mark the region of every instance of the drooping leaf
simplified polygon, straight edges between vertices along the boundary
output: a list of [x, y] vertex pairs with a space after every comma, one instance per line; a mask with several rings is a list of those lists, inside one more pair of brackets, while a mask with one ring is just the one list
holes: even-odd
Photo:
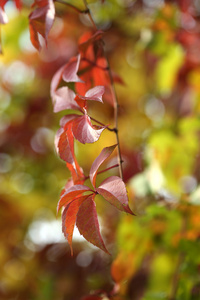
[[45, 40], [45, 41], [47, 45], [47, 41], [48, 35], [53, 24], [55, 16], [55, 9], [53, 0], [35, 0], [35, 4], [38, 6], [29, 16], [29, 22], [30, 38], [32, 43], [35, 48], [39, 50], [41, 49], [41, 45], [39, 39], [39, 33]]
[[63, 71], [62, 77], [65, 82], [84, 82], [78, 77], [77, 73], [79, 68], [80, 60], [81, 56], [79, 54], [77, 57], [73, 58], [68, 62]]
[[77, 73], [79, 68], [80, 60], [80, 55], [76, 56], [78, 57], [72, 57], [69, 61], [68, 63], [67, 63], [63, 66], [55, 73], [51, 82], [51, 94], [52, 98], [57, 89], [59, 84], [60, 83], [62, 79], [66, 82], [84, 82], [78, 77]]
[[111, 176], [103, 181], [97, 189], [96, 189], [99, 194], [103, 196], [105, 200], [106, 200], [120, 210], [132, 214], [134, 213], [130, 210], [128, 203], [128, 198], [125, 184], [121, 178], [117, 176]]
[[79, 50], [84, 53], [90, 45], [94, 43], [96, 41], [102, 38], [102, 36], [104, 32], [100, 30], [96, 31], [92, 36], [92, 33], [90, 32], [85, 33], [81, 38], [79, 41]]
[[100, 126], [92, 125], [91, 121], [89, 116], [85, 114], [85, 115], [79, 117], [74, 120], [72, 124], [72, 129], [74, 137], [80, 142], [84, 144], [87, 143], [92, 143], [96, 142], [99, 138], [102, 132], [106, 127], [104, 126]]
[[56, 150], [60, 157], [62, 159], [67, 162], [71, 164], [73, 164], [74, 160], [74, 145], [73, 147], [74, 139], [70, 129], [69, 130], [65, 130], [62, 128], [60, 128], [56, 134], [55, 140], [55, 144]]
[[86, 108], [86, 101], [89, 100], [97, 101], [102, 103], [102, 95], [104, 94], [105, 90], [106, 89], [102, 86], [97, 86], [93, 88], [88, 90], [85, 94], [85, 96], [82, 96], [78, 94], [76, 95], [75, 100], [81, 109]]
[[101, 165], [111, 154], [114, 150], [116, 146], [117, 145], [112, 145], [114, 146], [106, 147], [104, 148], [99, 155], [95, 160], [92, 165], [90, 170], [90, 174], [89, 174], [91, 182], [94, 188], [96, 185], [96, 178], [98, 170]]
[[77, 214], [77, 219], [76, 224], [80, 233], [85, 239], [91, 243], [104, 251], [109, 254], [109, 253], [106, 248], [100, 233], [99, 223], [97, 217], [96, 207], [95, 203], [93, 199], [95, 195], [88, 197], [81, 205]]
[[68, 109], [80, 110], [80, 108], [76, 101], [74, 100], [75, 96], [75, 94], [72, 90], [65, 86], [58, 89], [53, 93], [52, 97], [54, 108], [54, 113], [59, 112], [63, 110]]
[[80, 185], [74, 185], [68, 189], [62, 194], [57, 206], [57, 212], [59, 212], [60, 208], [65, 205], [69, 204], [69, 203], [77, 198], [77, 196], [83, 196], [83, 193], [90, 191], [92, 191], [88, 186]]
[[67, 65], [66, 63], [65, 65], [59, 68], [54, 75], [51, 81], [51, 85], [50, 90], [51, 96], [53, 99], [54, 94], [56, 91], [60, 82], [62, 79], [62, 75], [64, 70]]
[[79, 208], [85, 199], [86, 200], [88, 197], [88, 195], [84, 196], [82, 196], [71, 202], [66, 206], [62, 214], [62, 230], [70, 246], [71, 251], [71, 255], [73, 255], [72, 240], [73, 233], [77, 215]]
[[102, 99], [102, 95], [104, 94], [105, 90], [104, 86], [95, 86], [95, 87], [91, 89], [86, 92], [85, 97], [88, 100], [92, 100], [96, 101], [103, 102]]

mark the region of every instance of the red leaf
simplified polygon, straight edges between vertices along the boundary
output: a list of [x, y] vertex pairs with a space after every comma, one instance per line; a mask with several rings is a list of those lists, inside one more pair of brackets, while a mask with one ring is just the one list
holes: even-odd
[[75, 100], [81, 108], [81, 109], [86, 108], [86, 100], [91, 100], [100, 102], [104, 102], [102, 100], [102, 95], [104, 94], [105, 90], [106, 89], [102, 86], [97, 86], [89, 90], [85, 93], [85, 96], [77, 95], [76, 94]]
[[63, 193], [62, 194], [57, 206], [57, 213], [58, 213], [61, 207], [64, 206], [65, 206], [74, 200], [79, 196], [79, 197], [84, 195], [81, 195], [85, 192], [92, 191], [88, 186], [80, 185], [74, 185], [68, 189]]
[[65, 82], [83, 82], [77, 75], [77, 73], [79, 68], [80, 60], [80, 55], [78, 55], [77, 58], [72, 58], [65, 67], [63, 71], [62, 77]]
[[72, 136], [71, 130], [65, 130], [62, 128], [61, 128], [57, 131], [55, 139], [55, 145], [58, 155], [59, 153], [60, 158], [69, 163], [72, 164], [74, 163], [74, 144], [73, 146], [74, 141], [73, 134]]
[[76, 56], [78, 57], [72, 57], [67, 64], [66, 64], [59, 69], [58, 70], [53, 77], [52, 81], [51, 82], [51, 97], [53, 98], [58, 86], [62, 79], [66, 82], [84, 82], [77, 76], [77, 72], [79, 68], [80, 60], [80, 55]]
[[58, 86], [62, 78], [62, 75], [65, 68], [68, 64], [65, 64], [65, 65], [58, 69], [54, 75], [51, 82], [51, 86], [50, 88], [51, 94], [52, 99], [54, 95], [54, 93], [55, 93]]
[[104, 86], [97, 86], [91, 89], [86, 92], [85, 97], [88, 100], [92, 100], [96, 101], [103, 102], [102, 99], [102, 95], [104, 94], [105, 90]]
[[97, 217], [96, 207], [95, 203], [93, 200], [94, 196], [91, 196], [82, 203], [78, 211], [76, 224], [78, 228], [80, 233], [86, 240], [104, 251], [109, 254], [109, 253], [106, 248], [100, 233], [99, 224]]
[[91, 36], [91, 33], [90, 32], [85, 34], [82, 37], [79, 42], [79, 50], [83, 52], [85, 52], [87, 50], [88, 46], [89, 46], [95, 42], [97, 40], [101, 39], [104, 32], [100, 30], [96, 32]]
[[84, 200], [88, 198], [88, 195], [84, 196], [82, 196], [75, 200], [69, 203], [65, 208], [62, 214], [62, 230], [70, 246], [71, 250], [71, 255], [73, 255], [72, 242], [72, 238], [77, 215], [79, 208], [83, 202]]
[[15, 4], [18, 10], [19, 8], [19, 11], [22, 7], [22, 5], [21, 0], [14, 0], [15, 2]]
[[124, 211], [128, 213], [133, 214], [133, 213], [130, 209], [128, 203], [128, 198], [125, 184], [124, 183], [120, 177], [115, 176], [111, 176], [103, 181], [100, 186], [96, 189], [99, 194], [101, 195], [109, 202], [117, 208], [122, 211]]
[[106, 147], [101, 151], [100, 155], [96, 158], [91, 167], [89, 177], [90, 175], [90, 179], [93, 186], [94, 188], [96, 185], [96, 178], [98, 170], [102, 163], [110, 156], [114, 149], [115, 149], [116, 145], [112, 145], [114, 146]]
[[0, 2], [0, 6], [3, 10], [5, 5], [8, 1], [9, 0], [1, 0]]
[[49, 32], [53, 24], [55, 16], [55, 9], [54, 5], [53, 0], [42, 0], [40, 1], [36, 0], [35, 2], [39, 7], [34, 10], [29, 16], [29, 24], [31, 43], [32, 41], [33, 46], [39, 50], [41, 49], [41, 47], [39, 39], [39, 34], [41, 34], [45, 40], [45, 41], [47, 45], [47, 40]]
[[52, 97], [54, 108], [54, 113], [59, 112], [66, 109], [80, 110], [80, 108], [76, 101], [74, 100], [75, 96], [75, 94], [72, 90], [65, 86], [60, 88], [56, 91], [53, 93]]
[[80, 116], [76, 114], [71, 114], [63, 116], [60, 120], [60, 126], [64, 128], [66, 130], [69, 125], [68, 123], [74, 119]]
[[85, 176], [82, 169], [78, 164], [78, 163], [75, 158], [73, 165], [68, 163], [67, 162], [67, 167], [71, 173], [71, 174], [73, 181], [74, 184], [83, 184], [85, 180]]
[[96, 142], [99, 138], [101, 134], [101, 133], [106, 127], [99, 126], [93, 125], [92, 124], [89, 116], [85, 114], [85, 115], [79, 117], [74, 120], [72, 124], [72, 129], [74, 137], [80, 142], [84, 144], [87, 143], [92, 143]]

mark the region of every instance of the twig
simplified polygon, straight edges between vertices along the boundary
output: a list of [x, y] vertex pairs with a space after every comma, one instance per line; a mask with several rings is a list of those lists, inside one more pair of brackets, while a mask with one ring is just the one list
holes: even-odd
[[[116, 167], [119, 167], [119, 164], [116, 164], [112, 166], [97, 172], [97, 176], [98, 175], [112, 169]], [[84, 178], [85, 180], [89, 179], [89, 176], [87, 176]]]
[[116, 132], [116, 128], [110, 128], [104, 124], [100, 122], [94, 118], [90, 116], [90, 119], [102, 126], [106, 127], [107, 130]]

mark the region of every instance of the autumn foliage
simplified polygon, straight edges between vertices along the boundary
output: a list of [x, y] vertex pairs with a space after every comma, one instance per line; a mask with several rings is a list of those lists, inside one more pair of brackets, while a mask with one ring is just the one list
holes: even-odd
[[[26, 283], [17, 287], [0, 278], [0, 299], [13, 299], [15, 290], [22, 299], [125, 300], [195, 300], [200, 299], [199, 284], [199, 243], [200, 151], [199, 134], [200, 64], [199, 21], [200, 7], [197, 1], [183, 0], [159, 1], [99, 1], [34, 0], [30, 6], [23, 0], [1, 0], [0, 13], [2, 65], [0, 93], [5, 102], [0, 103], [0, 112], [6, 110], [2, 120], [3, 135], [0, 139], [0, 179], [2, 183], [0, 198], [2, 208], [3, 242], [0, 251], [0, 259], [5, 265], [4, 271], [17, 279], [17, 270], [29, 264], [34, 276], [34, 281], [24, 268], [19, 275]], [[50, 204], [54, 215], [59, 188], [61, 192], [56, 211], [57, 222], [60, 218], [63, 225], [59, 225], [67, 242], [62, 246], [56, 243], [34, 246], [40, 231], [35, 229], [41, 221], [34, 216], [33, 211]], [[9, 24], [9, 4], [22, 20], [16, 33], [18, 59], [8, 73], [6, 66], [9, 60], [6, 56], [11, 42]], [[76, 241], [75, 228], [88, 243], [82, 248]], [[39, 292], [44, 283], [37, 273], [40, 266], [49, 283]], [[32, 47], [24, 45], [24, 38], [28, 32]], [[24, 48], [24, 54], [18, 54], [22, 44]], [[33, 263], [29, 262], [27, 257], [35, 257]], [[23, 102], [23, 108], [16, 108]], [[33, 207], [29, 209], [29, 200]], [[56, 156], [53, 147], [52, 134]], [[1, 174], [6, 174], [4, 180]]]

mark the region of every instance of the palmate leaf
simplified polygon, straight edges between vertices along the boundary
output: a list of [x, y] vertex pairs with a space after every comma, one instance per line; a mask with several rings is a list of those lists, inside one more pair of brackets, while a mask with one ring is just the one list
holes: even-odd
[[[108, 253], [100, 233], [99, 225], [97, 217], [96, 206], [94, 200], [97, 193], [101, 195], [107, 201], [118, 209], [128, 213], [133, 214], [128, 205], [128, 198], [125, 184], [121, 178], [116, 176], [112, 176], [106, 179], [100, 184], [98, 188], [95, 188], [97, 172], [102, 163], [108, 158], [115, 148], [117, 146], [115, 145], [104, 148], [93, 164], [90, 171], [90, 179], [95, 189], [95, 191], [91, 190], [89, 187], [82, 184], [86, 180], [81, 170], [79, 174], [75, 172], [75, 179], [77, 179], [77, 184], [73, 185], [73, 181], [71, 179], [67, 184], [66, 188], [62, 191], [60, 199], [56, 210], [59, 211], [61, 207], [65, 207], [62, 215], [63, 231], [70, 245], [71, 251], [72, 253], [72, 237], [75, 221], [81, 235], [88, 241], [99, 248]], [[73, 172], [73, 166], [71, 165]]]
[[49, 32], [53, 24], [55, 16], [55, 9], [53, 0], [35, 0], [34, 4], [38, 6], [29, 16], [29, 22], [30, 38], [33, 45], [37, 50], [41, 50], [41, 45], [39, 39], [39, 33], [45, 39], [46, 45]]
[[111, 176], [104, 180], [96, 190], [99, 194], [103, 196], [105, 200], [106, 200], [120, 210], [132, 214], [134, 213], [130, 210], [128, 203], [128, 198], [125, 184], [121, 178], [117, 176]]
[[100, 233], [99, 223], [98, 221], [96, 209], [96, 205], [94, 201], [95, 193], [94, 195], [87, 198], [81, 205], [77, 214], [77, 217], [76, 224], [80, 233], [85, 239], [91, 243], [104, 251], [109, 254], [108, 250], [106, 248]]

